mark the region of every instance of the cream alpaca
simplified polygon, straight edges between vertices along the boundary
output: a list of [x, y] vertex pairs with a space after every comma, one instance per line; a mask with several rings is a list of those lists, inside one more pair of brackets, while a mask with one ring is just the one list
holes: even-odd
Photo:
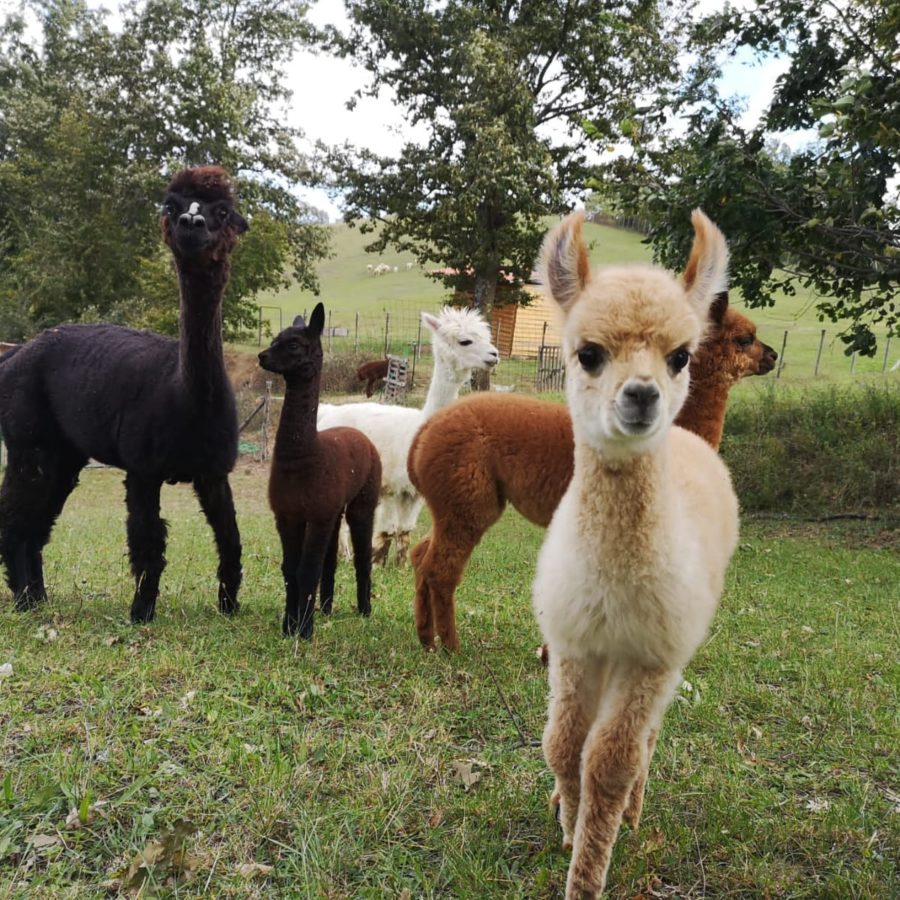
[[623, 816], [636, 827], [640, 814], [647, 771], [660, 723], [684, 669], [703, 640], [716, 609], [738, 533], [737, 503], [726, 468], [707, 442], [672, 424], [689, 392], [688, 361], [701, 339], [711, 301], [726, 286], [727, 246], [719, 231], [699, 209], [691, 216], [696, 238], [681, 282], [659, 268], [643, 267], [589, 270], [579, 214], [569, 216], [546, 237], [541, 255], [545, 286], [564, 312], [563, 344], [567, 370], [566, 390], [575, 438], [574, 476], [551, 522], [539, 557], [534, 587], [534, 609], [550, 654], [550, 705], [543, 743], [545, 756], [554, 774], [564, 844], [574, 849], [567, 880], [567, 898], [595, 897], [603, 891], [612, 848]]

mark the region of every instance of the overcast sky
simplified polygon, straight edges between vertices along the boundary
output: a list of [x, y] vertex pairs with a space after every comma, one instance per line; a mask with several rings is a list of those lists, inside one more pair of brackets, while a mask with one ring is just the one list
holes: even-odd
[[[362, 98], [352, 112], [346, 109], [346, 104], [356, 90], [368, 82], [365, 72], [348, 61], [304, 51], [299, 53], [288, 68], [288, 84], [293, 92], [292, 102], [287, 111], [290, 122], [302, 129], [310, 146], [319, 140], [332, 146], [347, 141], [386, 155], [395, 154], [413, 135], [404, 121], [401, 110], [386, 93], [376, 98]], [[776, 79], [786, 67], [787, 59], [772, 59], [761, 64], [752, 62], [751, 54], [747, 53], [727, 65], [723, 74], [723, 93], [745, 97], [748, 107], [743, 121], [748, 125], [755, 123], [768, 103]], [[309, 17], [318, 26], [329, 24], [345, 27], [348, 23], [342, 0], [317, 0], [312, 6]], [[302, 190], [302, 194], [310, 203], [327, 212], [332, 220], [339, 219], [339, 206], [323, 190]], [[111, 10], [109, 24], [115, 28], [118, 6], [115, 0], [88, 0], [89, 5]], [[19, 0], [0, 0], [0, 13], [2, 17], [20, 8]], [[708, 12], [721, 7], [725, 0], [701, 0], [699, 10]], [[794, 148], [808, 139], [809, 135], [794, 135], [787, 140]], [[742, 6], [750, 0], [736, 0], [731, 6]]]
[[[367, 74], [349, 62], [305, 51], [299, 53], [289, 68], [288, 84], [293, 91], [293, 101], [289, 114], [292, 124], [301, 127], [310, 143], [320, 140], [328, 144], [338, 144], [347, 141], [386, 155], [397, 153], [411, 134], [403, 119], [402, 112], [389, 95], [361, 99], [353, 111], [347, 110], [345, 105], [355, 91], [367, 83]], [[747, 53], [727, 65], [723, 73], [722, 92], [727, 95], [735, 94], [745, 98], [748, 107], [743, 122], [748, 125], [755, 123], [768, 104], [776, 78], [787, 68], [787, 59], [772, 59], [761, 64], [753, 62], [751, 55]], [[348, 24], [342, 0], [317, 0], [310, 13], [310, 20], [317, 25], [333, 24], [342, 27]], [[333, 221], [340, 217], [340, 207], [322, 190], [306, 190], [301, 193], [310, 203], [326, 211]], [[704, 12], [722, 7], [722, 0], [707, 0], [701, 5]], [[805, 137], [790, 142], [793, 146], [809, 138]]]

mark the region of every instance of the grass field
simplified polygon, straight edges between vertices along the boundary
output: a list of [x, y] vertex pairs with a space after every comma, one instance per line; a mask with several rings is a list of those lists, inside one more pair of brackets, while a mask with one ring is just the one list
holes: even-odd
[[[394, 317], [394, 328], [405, 332], [407, 341], [415, 338], [417, 316], [421, 309], [435, 309], [448, 295], [446, 288], [427, 277], [421, 268], [405, 269], [412, 256], [388, 252], [380, 257], [367, 254], [363, 248], [372, 237], [341, 223], [331, 227], [333, 256], [319, 265], [322, 300], [333, 315], [333, 324], [355, 329], [355, 313], [360, 313], [360, 334], [371, 335], [371, 349], [378, 350], [386, 311]], [[781, 352], [785, 330], [788, 335], [782, 379], [790, 382], [845, 381], [854, 376], [880, 373], [884, 364], [884, 332], [879, 330], [879, 349], [875, 358], [856, 358], [851, 376], [851, 364], [838, 337], [839, 325], [819, 322], [815, 310], [815, 295], [801, 289], [795, 297], [780, 296], [773, 307], [749, 310], [748, 314], [758, 324], [760, 337]], [[596, 265], [651, 261], [651, 251], [639, 234], [602, 225], [587, 224], [584, 232], [591, 245], [591, 259]], [[288, 324], [296, 314], [311, 308], [318, 299], [311, 294], [296, 289], [264, 297], [260, 302], [283, 309], [283, 323]], [[382, 262], [399, 269], [378, 277], [369, 276], [366, 266]], [[826, 331], [818, 379], [813, 379], [822, 328]], [[888, 353], [889, 367], [900, 358], [900, 340], [895, 339]], [[272, 310], [264, 310], [265, 316], [277, 331], [278, 321]], [[739, 295], [732, 295], [732, 302], [741, 303]]]
[[[249, 465], [232, 477], [246, 555], [243, 608], [233, 622], [214, 613], [214, 556], [211, 536], [188, 489], [166, 487], [163, 496], [171, 537], [156, 623], [136, 629], [126, 624], [130, 596], [120, 472], [90, 469], [64, 512], [46, 556], [51, 602], [38, 612], [15, 615], [5, 589], [0, 602], [0, 772], [0, 898], [93, 897], [118, 890], [147, 897], [561, 898], [568, 864], [546, 801], [552, 782], [538, 747], [545, 712], [546, 678], [532, 652], [539, 641], [528, 598], [541, 531], [508, 514], [479, 547], [459, 594], [460, 655], [424, 655], [413, 634], [410, 572], [377, 571], [371, 620], [353, 614], [349, 568], [342, 565], [334, 616], [318, 622], [310, 644], [284, 640], [279, 632], [282, 598], [276, 535], [265, 501], [265, 471]], [[620, 836], [611, 868], [610, 897], [869, 898], [896, 896], [900, 842], [897, 583], [900, 576], [897, 536], [877, 522], [792, 526], [762, 520], [746, 522], [718, 617], [668, 715], [653, 766], [642, 828]]]

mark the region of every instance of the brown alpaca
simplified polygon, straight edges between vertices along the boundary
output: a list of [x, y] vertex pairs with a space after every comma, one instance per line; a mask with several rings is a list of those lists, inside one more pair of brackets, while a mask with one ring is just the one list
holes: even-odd
[[[408, 459], [409, 478], [428, 504], [433, 522], [430, 533], [413, 549], [412, 560], [416, 573], [415, 622], [420, 641], [427, 650], [435, 648], [435, 629], [446, 649], [457, 650], [459, 645], [455, 622], [455, 592], [470, 556], [486, 531], [500, 518], [508, 502], [533, 523], [546, 528], [571, 479], [573, 468], [573, 434], [568, 408], [548, 401], [506, 395], [476, 394], [440, 411], [420, 429], [411, 447]], [[728, 304], [727, 293], [722, 292], [711, 306], [707, 336], [690, 363], [690, 394], [675, 423], [701, 436], [716, 450], [720, 444], [729, 388], [745, 376], [766, 374], [773, 369], [778, 354], [758, 339], [755, 324]]]
[[263, 369], [284, 375], [286, 388], [284, 404], [278, 428], [269, 483], [269, 500], [282, 544], [286, 605], [282, 628], [285, 634], [299, 633], [303, 639], [312, 637], [315, 597], [321, 581], [321, 609], [326, 615], [332, 611], [339, 531], [342, 516], [346, 514], [354, 555], [358, 612], [367, 617], [371, 611], [371, 565], [373, 522], [381, 484], [381, 464], [376, 448], [366, 436], [354, 428], [337, 427], [317, 432], [317, 416], [323, 355], [320, 338], [326, 320], [321, 302], [313, 310], [308, 327], [300, 316], [275, 338], [270, 348], [258, 355]]
[[364, 363], [357, 368], [357, 378], [362, 381], [367, 381], [366, 390], [366, 397], [371, 398], [375, 389], [375, 385], [377, 381], [382, 381], [387, 377], [389, 362], [386, 358], [382, 360], [374, 360]]

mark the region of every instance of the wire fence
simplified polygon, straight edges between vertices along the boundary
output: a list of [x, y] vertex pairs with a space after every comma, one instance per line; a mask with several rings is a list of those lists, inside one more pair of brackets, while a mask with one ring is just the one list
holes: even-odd
[[[500, 354], [501, 362], [492, 372], [491, 385], [494, 390], [533, 393], [561, 391], [565, 384], [559, 325], [553, 313], [543, 302], [537, 301], [526, 307], [508, 306], [495, 308], [491, 324], [492, 339]], [[345, 357], [361, 361], [393, 355], [409, 359], [409, 381], [413, 395], [425, 392], [432, 372], [430, 334], [422, 325], [419, 309], [410, 308], [392, 312], [329, 312], [322, 340], [327, 358], [338, 359]], [[780, 355], [773, 377], [807, 380], [819, 377], [839, 377], [900, 372], [900, 342], [883, 335], [875, 357], [847, 356], [837, 332], [799, 325], [779, 332], [772, 329], [760, 330], [761, 339], [772, 345]], [[346, 389], [349, 393], [363, 390], [364, 384], [351, 382]]]

